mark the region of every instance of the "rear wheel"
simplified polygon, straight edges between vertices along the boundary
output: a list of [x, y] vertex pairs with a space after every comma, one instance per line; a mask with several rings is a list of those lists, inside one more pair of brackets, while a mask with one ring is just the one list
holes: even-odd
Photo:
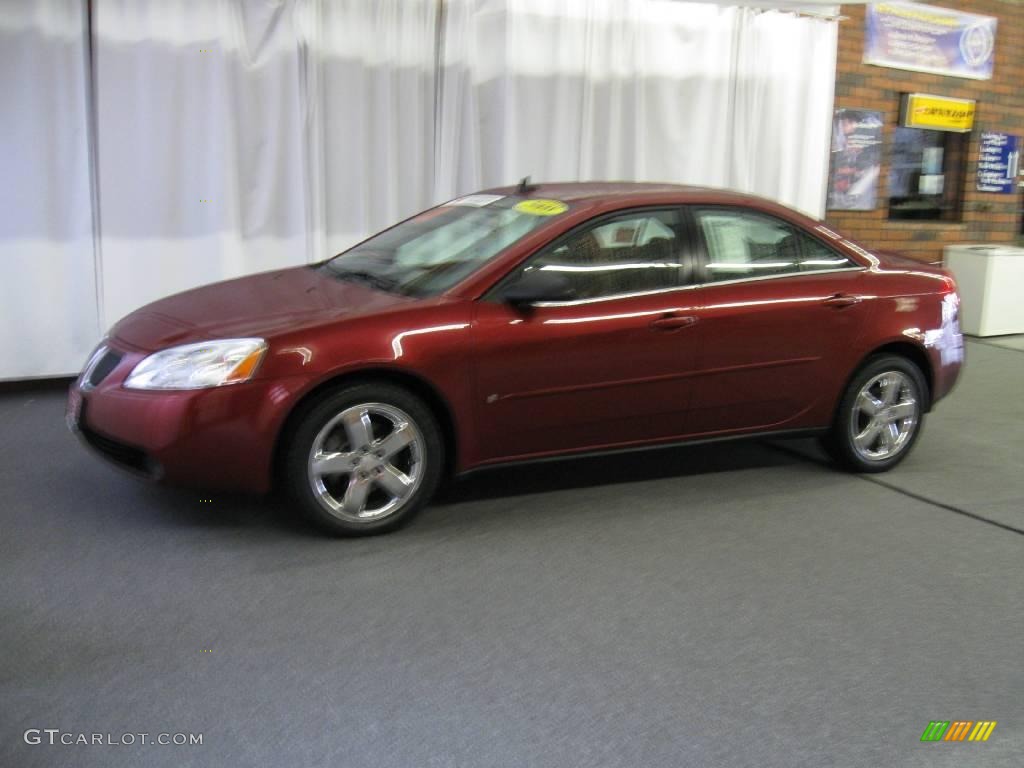
[[897, 355], [879, 355], [869, 359], [851, 380], [840, 404], [831, 430], [822, 443], [840, 464], [853, 471], [873, 473], [889, 470], [906, 457], [920, 433], [929, 395], [923, 374], [913, 362]]
[[408, 522], [429, 500], [436, 489], [443, 464], [443, 444], [437, 422], [429, 408], [411, 392], [389, 384], [371, 382], [347, 387], [329, 394], [311, 407], [299, 422], [287, 450], [285, 468], [289, 490], [309, 518], [329, 531], [343, 535], [365, 535], [388, 532]]

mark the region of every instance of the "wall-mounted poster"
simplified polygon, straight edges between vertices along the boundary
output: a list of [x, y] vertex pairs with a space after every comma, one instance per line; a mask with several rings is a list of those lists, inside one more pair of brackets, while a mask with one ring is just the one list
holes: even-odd
[[1018, 136], [995, 132], [982, 132], [980, 139], [979, 160], [977, 168], [977, 191], [1011, 194], [1015, 191], [1014, 185], [1019, 169], [1019, 140]]
[[882, 112], [839, 108], [834, 114], [827, 208], [833, 210], [870, 210], [876, 207], [878, 178], [880, 174], [882, 133]]
[[988, 79], [992, 78], [997, 18], [911, 2], [869, 3], [866, 14], [864, 63], [895, 68], [975, 79]]

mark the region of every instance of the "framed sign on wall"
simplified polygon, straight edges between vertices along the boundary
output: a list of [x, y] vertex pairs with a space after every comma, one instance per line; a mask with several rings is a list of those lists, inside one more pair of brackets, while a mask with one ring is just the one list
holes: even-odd
[[974, 79], [991, 79], [993, 71], [997, 18], [911, 2], [869, 3], [866, 14], [864, 63], [894, 68]]
[[980, 138], [977, 171], [977, 190], [983, 192], [1011, 194], [1015, 191], [1015, 183], [1019, 168], [1020, 140], [1019, 136], [995, 132], [982, 132]]
[[839, 109], [834, 112], [827, 207], [831, 210], [871, 210], [876, 207], [878, 180], [881, 168], [881, 152], [883, 121], [881, 112], [855, 109]]

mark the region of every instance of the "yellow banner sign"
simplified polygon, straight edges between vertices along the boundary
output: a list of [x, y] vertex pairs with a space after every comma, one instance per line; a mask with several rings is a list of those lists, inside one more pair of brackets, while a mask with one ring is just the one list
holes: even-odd
[[924, 94], [908, 94], [905, 98], [902, 125], [907, 127], [958, 132], [967, 132], [972, 129], [975, 113], [975, 101], [971, 100], [948, 98]]

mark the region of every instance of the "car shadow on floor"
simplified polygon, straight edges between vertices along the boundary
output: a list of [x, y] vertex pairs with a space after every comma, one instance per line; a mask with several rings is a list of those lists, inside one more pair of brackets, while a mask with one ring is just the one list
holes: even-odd
[[[443, 488], [431, 506], [436, 510], [461, 514], [476, 502], [577, 489], [728, 472], [797, 465], [814, 456], [814, 441], [782, 441], [742, 440], [520, 464], [482, 470], [453, 481]], [[270, 531], [276, 536], [323, 538], [320, 530], [302, 518], [284, 493], [278, 490], [265, 497], [228, 493], [218, 493], [133, 482], [131, 478], [119, 478], [119, 507], [125, 511], [122, 520], [143, 527], [193, 528], [230, 531], [236, 535], [259, 537]], [[430, 509], [415, 529], [429, 528]]]
[[632, 451], [570, 459], [563, 459], [505, 466], [477, 471], [453, 482], [439, 496], [437, 503], [448, 505], [506, 496], [510, 497], [598, 486], [791, 465], [802, 462], [802, 454], [814, 455], [813, 440], [771, 441], [751, 439]]

